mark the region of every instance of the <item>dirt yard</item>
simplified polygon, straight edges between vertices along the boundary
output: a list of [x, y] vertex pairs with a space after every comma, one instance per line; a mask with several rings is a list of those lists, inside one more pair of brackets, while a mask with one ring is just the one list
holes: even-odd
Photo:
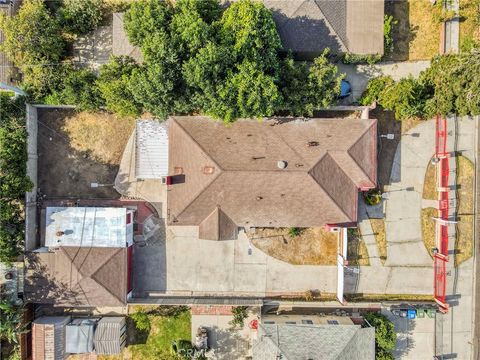
[[457, 210], [458, 218], [455, 249], [456, 249], [455, 264], [457, 266], [472, 256], [473, 252], [473, 245], [474, 209], [474, 166], [472, 162], [463, 156], [459, 156], [457, 159], [457, 183], [458, 187], [457, 194], [458, 206]]
[[[118, 119], [111, 115], [94, 115], [76, 114], [73, 110], [65, 109], [38, 109], [38, 182], [40, 191], [49, 199], [61, 198], [68, 199], [116, 199], [121, 197], [112, 187], [118, 168], [121, 153], [133, 128], [133, 120]], [[93, 182], [108, 185], [103, 187], [91, 188]]]
[[421, 210], [421, 220], [422, 236], [424, 243], [426, 249], [429, 255], [433, 258], [432, 252], [432, 248], [436, 247], [435, 240], [435, 220], [433, 220], [433, 217], [438, 217], [438, 211], [434, 208], [425, 208]]
[[386, 60], [412, 61], [429, 59], [438, 54], [440, 38], [440, 24], [434, 21], [432, 13], [432, 6], [429, 0], [387, 0], [385, 4], [385, 13], [394, 17], [399, 22], [393, 28], [394, 52], [386, 56]]
[[337, 260], [338, 242], [338, 233], [330, 232], [326, 231], [322, 228], [308, 228], [303, 230], [299, 236], [291, 237], [288, 232], [288, 228], [260, 228], [246, 234], [251, 240], [253, 245], [268, 255], [285, 262], [296, 265], [335, 265]]
[[423, 199], [436, 200], [438, 199], [438, 195], [436, 187], [436, 178], [437, 176], [436, 171], [436, 167], [430, 162], [427, 167], [427, 169], [425, 174], [423, 190], [423, 196], [422, 194]]

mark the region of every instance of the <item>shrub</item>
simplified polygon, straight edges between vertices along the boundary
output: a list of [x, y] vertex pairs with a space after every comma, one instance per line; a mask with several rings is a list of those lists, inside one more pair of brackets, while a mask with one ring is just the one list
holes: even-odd
[[147, 332], [150, 330], [151, 326], [150, 320], [148, 316], [148, 313], [146, 312], [142, 309], [138, 309], [136, 312], [130, 315], [135, 324], [136, 329]]
[[374, 54], [363, 55], [359, 54], [345, 53], [342, 58], [342, 62], [345, 64], [367, 64], [372, 65], [380, 61], [382, 57], [382, 56], [378, 54], [372, 55]]
[[367, 323], [365, 326], [370, 326], [375, 327], [376, 358], [388, 359], [392, 358], [391, 355], [391, 351], [395, 348], [397, 335], [394, 329], [394, 324], [385, 316], [379, 313], [366, 313], [364, 317]]
[[138, 69], [138, 66], [133, 59], [125, 56], [121, 56], [119, 57], [112, 57], [109, 62], [100, 68], [100, 75], [97, 81], [97, 85], [106, 105], [107, 109], [121, 116], [136, 116], [140, 114], [142, 109], [141, 104], [136, 102], [131, 91], [130, 92], [129, 84], [131, 80], [131, 76], [134, 69]]
[[88, 110], [97, 110], [103, 103], [100, 92], [96, 84], [96, 76], [90, 69], [76, 69], [72, 67], [65, 67], [65, 74], [59, 89], [55, 91], [44, 99], [47, 104], [60, 105], [75, 105], [79, 111]]
[[366, 204], [372, 206], [380, 204], [382, 199], [382, 194], [380, 190], [378, 189], [372, 189], [368, 191], [363, 193]]
[[291, 237], [296, 237], [301, 235], [304, 230], [303, 228], [296, 227], [292, 227], [288, 229], [288, 235]]
[[64, 0], [63, 5], [58, 11], [60, 22], [66, 31], [73, 34], [82, 35], [94, 30], [98, 26], [102, 19], [103, 0]]
[[369, 81], [367, 87], [360, 100], [361, 104], [366, 106], [370, 105], [375, 102], [379, 101], [381, 95], [385, 90], [389, 86], [393, 85], [395, 80], [390, 76], [380, 76]]
[[398, 20], [394, 19], [392, 15], [385, 15], [384, 20], [384, 50], [385, 54], [387, 54], [393, 52], [394, 48], [394, 44], [393, 37], [392, 33], [394, 25], [398, 25]]
[[249, 308], [246, 306], [236, 306], [232, 308], [232, 312], [233, 318], [229, 323], [233, 326], [238, 326], [243, 327], [244, 323], [244, 321], [248, 316], [247, 309]]

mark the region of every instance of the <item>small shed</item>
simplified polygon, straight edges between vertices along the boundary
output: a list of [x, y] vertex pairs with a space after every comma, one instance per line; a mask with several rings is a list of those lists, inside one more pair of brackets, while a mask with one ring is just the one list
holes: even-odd
[[155, 120], [138, 120], [136, 124], [135, 135], [135, 177], [138, 179], [158, 179], [168, 175], [168, 131], [166, 123]]
[[66, 325], [70, 322], [71, 318], [70, 316], [47, 316], [36, 319], [33, 323], [32, 330], [32, 360], [63, 360], [66, 358], [65, 347], [65, 341]]
[[72, 354], [76, 354], [89, 353], [93, 352], [94, 348], [94, 341], [93, 343], [95, 326], [97, 321], [94, 319], [74, 319], [71, 323], [66, 326], [66, 352]]
[[103, 317], [98, 323], [95, 333], [94, 343], [95, 347], [95, 352], [98, 354], [105, 355], [118, 354], [122, 351], [126, 344], [126, 322], [124, 317]]

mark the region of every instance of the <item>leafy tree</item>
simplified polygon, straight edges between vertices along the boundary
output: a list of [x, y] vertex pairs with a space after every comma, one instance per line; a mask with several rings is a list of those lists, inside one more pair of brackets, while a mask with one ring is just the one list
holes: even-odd
[[218, 20], [221, 14], [221, 9], [217, 0], [178, 0], [175, 5], [175, 13], [172, 19], [170, 32], [176, 44], [180, 47], [181, 52], [190, 55], [194, 54], [200, 49], [206, 45], [213, 36], [213, 32], [212, 23]]
[[60, 89], [56, 90], [50, 95], [45, 98], [45, 102], [49, 104], [62, 105], [76, 105], [78, 110], [97, 110], [103, 103], [99, 90], [96, 85], [96, 76], [90, 69], [76, 69], [72, 67], [65, 67], [66, 73], [62, 83]]
[[243, 327], [245, 319], [247, 319], [248, 315], [248, 307], [246, 306], [236, 306], [234, 307], [233, 307], [231, 311], [232, 311], [233, 319], [229, 323], [233, 326], [238, 326], [236, 325]]
[[100, 75], [97, 81], [97, 85], [102, 96], [105, 101], [107, 109], [121, 116], [135, 116], [139, 115], [142, 109], [141, 104], [135, 101], [129, 87], [130, 80], [134, 69], [138, 69], [139, 67], [132, 58], [124, 56], [112, 57], [109, 62], [100, 68]]
[[279, 67], [278, 51], [282, 49], [281, 43], [271, 11], [261, 2], [248, 0], [241, 0], [230, 5], [225, 11], [220, 21], [220, 28], [219, 32], [221, 44], [228, 47], [237, 58], [239, 63], [246, 59], [257, 64], [259, 69], [264, 70], [271, 71]]
[[63, 5], [59, 8], [58, 13], [63, 28], [68, 32], [79, 35], [85, 34], [93, 30], [98, 26], [102, 19], [103, 0], [64, 0]]
[[139, 309], [134, 313], [130, 315], [135, 324], [135, 326], [138, 330], [147, 332], [149, 331], [151, 327], [151, 323], [147, 312], [143, 309]]
[[0, 340], [5, 340], [10, 343], [14, 344], [18, 343], [18, 335], [26, 331], [26, 326], [23, 322], [23, 314], [24, 310], [21, 306], [17, 306], [7, 300], [2, 300], [0, 303]]
[[133, 2], [130, 8], [124, 15], [124, 26], [130, 42], [134, 45], [141, 46], [146, 39], [158, 32], [166, 32], [169, 24], [173, 15], [173, 8], [168, 1], [160, 0], [141, 0], [143, 1]]
[[129, 86], [129, 90], [133, 94], [135, 101], [142, 104], [145, 109], [163, 120], [169, 115], [175, 113], [185, 113], [191, 110], [189, 98], [186, 92], [181, 89], [182, 80], [181, 75], [170, 63], [163, 62], [149, 64], [133, 70]]
[[257, 66], [257, 64], [249, 61], [244, 61], [238, 68], [238, 73], [231, 72], [224, 83], [219, 85], [217, 94], [218, 96], [213, 103], [211, 108], [207, 109], [206, 112], [216, 118], [220, 118], [227, 122], [231, 122], [238, 118], [243, 117], [247, 118], [269, 116], [273, 115], [283, 100], [276, 84], [276, 78], [261, 71]]
[[381, 76], [370, 80], [365, 91], [362, 95], [360, 102], [363, 105], [368, 106], [380, 99], [381, 95], [387, 87], [394, 85], [394, 79], [390, 76]]
[[393, 359], [393, 357], [390, 357], [392, 349], [395, 349], [396, 341], [396, 334], [394, 329], [394, 325], [387, 317], [382, 314], [378, 313], [368, 313], [364, 315], [367, 324], [365, 325], [375, 327], [376, 358], [385, 359]]
[[282, 62], [280, 88], [284, 99], [283, 110], [287, 111], [290, 115], [301, 116], [307, 115], [312, 116], [315, 109], [327, 107], [334, 103], [340, 93], [341, 82], [345, 75], [338, 74], [338, 68], [328, 60], [328, 51], [324, 51], [323, 54], [315, 59], [313, 64], [308, 68], [304, 62], [294, 62], [290, 55]]

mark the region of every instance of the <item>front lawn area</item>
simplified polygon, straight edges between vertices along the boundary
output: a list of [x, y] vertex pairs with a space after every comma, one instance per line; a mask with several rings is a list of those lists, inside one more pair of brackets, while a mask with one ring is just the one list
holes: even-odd
[[440, 23], [434, 21], [432, 14], [432, 6], [429, 0], [386, 0], [385, 13], [394, 17], [398, 22], [393, 28], [394, 51], [385, 57], [385, 60], [398, 60], [402, 61], [409, 60], [424, 60], [429, 59], [438, 54], [440, 39]]
[[368, 251], [365, 243], [361, 236], [361, 235], [358, 229], [348, 229], [348, 238], [347, 259], [350, 265], [357, 266], [366, 266], [370, 265]]
[[160, 307], [148, 306], [134, 306], [129, 309], [129, 313], [134, 313], [140, 308], [147, 312], [150, 323], [150, 329], [148, 332], [140, 331], [135, 327], [135, 323], [131, 318], [127, 318], [127, 345], [122, 354], [115, 356], [99, 356], [98, 359], [109, 360], [131, 359], [154, 360], [178, 359], [171, 351], [173, 341], [184, 340], [191, 341], [191, 314], [189, 309], [185, 308], [161, 306]]
[[298, 235], [294, 236], [288, 228], [258, 228], [247, 234], [253, 245], [268, 255], [282, 261], [295, 265], [334, 265], [337, 261], [338, 239], [338, 233], [326, 231], [322, 228], [310, 228], [302, 229]]
[[378, 251], [382, 264], [384, 264], [387, 258], [387, 244], [386, 237], [385, 224], [384, 219], [369, 219], [375, 238], [377, 245]]
[[455, 250], [456, 248], [455, 265], [457, 266], [472, 256], [473, 251], [474, 202], [474, 166], [472, 162], [465, 157], [459, 156], [457, 159], [457, 184], [458, 188], [457, 193], [457, 207], [458, 221], [456, 229], [456, 241]]
[[438, 199], [438, 195], [436, 187], [436, 167], [430, 161], [429, 163], [425, 174], [423, 190], [423, 194], [422, 195], [423, 199], [436, 200]]

